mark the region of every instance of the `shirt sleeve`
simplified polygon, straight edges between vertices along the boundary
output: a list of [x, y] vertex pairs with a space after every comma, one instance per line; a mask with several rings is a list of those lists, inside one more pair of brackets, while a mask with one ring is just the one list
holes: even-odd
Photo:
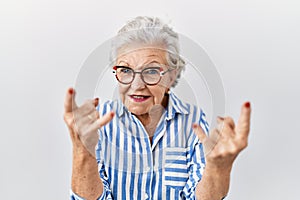
[[[189, 175], [188, 179], [185, 186], [184, 187], [182, 192], [181, 195], [184, 199], [190, 200], [194, 200], [195, 198], [195, 190], [198, 183], [201, 180], [205, 166], [205, 157], [202, 144], [197, 137], [194, 132], [193, 130], [191, 136], [190, 142], [191, 141], [187, 154], [188, 171]], [[204, 114], [201, 109], [200, 114], [200, 118], [198, 122], [206, 134], [208, 135], [208, 124], [205, 118], [205, 114]]]
[[[85, 199], [81, 197], [76, 194], [71, 190], [70, 191], [70, 200], [85, 200]], [[104, 193], [104, 190], [103, 193], [97, 200], [108, 200], [112, 199], [110, 195], [107, 195], [107, 193]]]
[[83, 200], [85, 199], [81, 197], [76, 194], [71, 190], [70, 191], [70, 200]]
[[[105, 131], [102, 126], [102, 128], [100, 129], [98, 129], [99, 137], [98, 143], [96, 147], [95, 152], [96, 160], [98, 165], [98, 169], [99, 175], [102, 181], [104, 188], [103, 187], [103, 192], [99, 199], [97, 200], [108, 200], [113, 199], [112, 192], [110, 186], [110, 181], [111, 183], [110, 177], [109, 177], [107, 172], [106, 171], [104, 161], [104, 153], [102, 149], [106, 149], [105, 138]], [[107, 103], [101, 104], [97, 107], [98, 113], [99, 111], [100, 116], [102, 116], [111, 110], [112, 110], [110, 106], [109, 102], [105, 102]]]
[[101, 132], [99, 129], [100, 139], [96, 148], [96, 158], [98, 165], [98, 169], [100, 177], [102, 181], [104, 187], [103, 192], [99, 199], [97, 200], [108, 200], [113, 199], [112, 197], [112, 193], [110, 187], [110, 180], [106, 172], [103, 158], [103, 154], [101, 150], [102, 150], [101, 145], [102, 130]]

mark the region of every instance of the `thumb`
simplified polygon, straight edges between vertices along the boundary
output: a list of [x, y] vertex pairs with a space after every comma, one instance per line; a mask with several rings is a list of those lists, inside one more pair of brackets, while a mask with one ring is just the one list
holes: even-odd
[[73, 88], [69, 88], [67, 91], [65, 98], [64, 106], [65, 112], [72, 112], [75, 108], [76, 110], [77, 106], [75, 100], [75, 90]]
[[195, 133], [199, 139], [202, 143], [206, 140], [207, 137], [202, 128], [200, 125], [195, 123], [194, 125], [193, 123], [193, 129], [195, 132]]

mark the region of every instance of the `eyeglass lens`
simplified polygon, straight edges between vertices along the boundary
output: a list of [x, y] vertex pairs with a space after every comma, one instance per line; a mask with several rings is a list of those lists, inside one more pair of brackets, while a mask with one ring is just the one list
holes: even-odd
[[141, 77], [143, 81], [147, 84], [156, 84], [160, 81], [161, 77], [160, 72], [160, 68], [158, 67], [151, 67], [143, 69], [141, 72], [136, 72], [131, 69], [127, 67], [118, 66], [116, 70], [116, 74], [117, 78], [121, 83], [128, 84], [132, 82], [135, 77], [135, 76], [137, 73], [141, 74]]

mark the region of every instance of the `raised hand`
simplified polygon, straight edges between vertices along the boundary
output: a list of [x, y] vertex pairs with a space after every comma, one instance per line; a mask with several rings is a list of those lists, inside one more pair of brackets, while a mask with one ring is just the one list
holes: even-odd
[[250, 116], [251, 112], [250, 103], [246, 102], [242, 107], [239, 119], [237, 125], [235, 125], [234, 120], [230, 117], [224, 117], [226, 118], [218, 117], [218, 128], [213, 129], [208, 136], [204, 133], [201, 127], [197, 124], [193, 125], [194, 130], [199, 139], [203, 144], [206, 162], [206, 166], [210, 168], [223, 170], [224, 169], [230, 171], [233, 163], [235, 159], [242, 150], [247, 147], [248, 141], [248, 137], [250, 129]]
[[110, 121], [114, 117], [114, 112], [110, 112], [99, 118], [99, 113], [97, 112], [96, 107], [99, 102], [98, 98], [87, 100], [82, 106], [78, 107], [75, 101], [75, 91], [73, 88], [69, 88], [66, 94], [64, 106], [64, 120], [68, 127], [73, 146], [73, 150], [78, 153], [86, 151], [86, 150], [95, 157], [95, 147], [98, 141], [98, 135], [97, 130]]

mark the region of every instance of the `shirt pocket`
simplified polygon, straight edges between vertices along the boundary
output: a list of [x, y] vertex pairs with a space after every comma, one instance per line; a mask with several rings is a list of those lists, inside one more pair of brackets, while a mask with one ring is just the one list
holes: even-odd
[[187, 155], [187, 151], [186, 148], [176, 147], [165, 148], [165, 158], [164, 179], [164, 184], [167, 188], [167, 191], [170, 187], [177, 190], [182, 190], [186, 183], [187, 183], [188, 177]]

